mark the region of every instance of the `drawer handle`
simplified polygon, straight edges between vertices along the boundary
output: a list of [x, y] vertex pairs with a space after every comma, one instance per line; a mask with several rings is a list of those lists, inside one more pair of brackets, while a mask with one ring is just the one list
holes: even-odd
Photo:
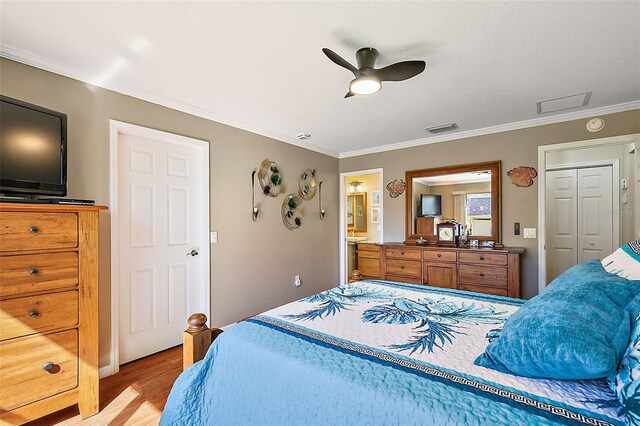
[[482, 273], [478, 274], [482, 277], [484, 276], [484, 273]]
[[60, 371], [60, 367], [53, 362], [49, 361], [44, 364], [42, 368], [43, 370], [44, 371], [51, 374], [54, 374]]
[[485, 260], [484, 256], [480, 256], [479, 260], [480, 259], [481, 260]]
[[36, 268], [31, 268], [29, 271], [29, 275], [32, 275], [33, 276], [38, 274], [39, 272], [40, 271]]
[[402, 265], [401, 264], [400, 269], [404, 269], [404, 265]]
[[404, 255], [406, 253], [403, 251], [401, 251], [401, 255]]
[[29, 313], [29, 317], [34, 318], [39, 316], [40, 314], [40, 312], [36, 310], [31, 310]]
[[443, 256], [439, 253], [438, 252], [437, 257], [441, 257]]
[[35, 226], [31, 226], [29, 229], [29, 232], [32, 233], [37, 233], [39, 230], [39, 228]]

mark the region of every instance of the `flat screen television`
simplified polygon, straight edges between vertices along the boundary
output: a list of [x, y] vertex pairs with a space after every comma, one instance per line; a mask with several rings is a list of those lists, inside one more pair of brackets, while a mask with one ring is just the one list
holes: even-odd
[[37, 195], [50, 195], [67, 196], [67, 115], [0, 95], [0, 194], [25, 195], [33, 198]]
[[441, 195], [433, 194], [421, 194], [420, 197], [420, 204], [419, 204], [417, 216], [420, 217], [441, 216]]

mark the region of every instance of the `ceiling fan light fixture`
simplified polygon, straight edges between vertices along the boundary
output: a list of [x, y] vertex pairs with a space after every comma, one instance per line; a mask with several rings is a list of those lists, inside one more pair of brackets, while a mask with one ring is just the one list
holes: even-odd
[[382, 85], [380, 81], [374, 77], [368, 76], [363, 76], [355, 79], [350, 83], [349, 90], [354, 93], [360, 95], [367, 95], [372, 94], [377, 92], [381, 89]]

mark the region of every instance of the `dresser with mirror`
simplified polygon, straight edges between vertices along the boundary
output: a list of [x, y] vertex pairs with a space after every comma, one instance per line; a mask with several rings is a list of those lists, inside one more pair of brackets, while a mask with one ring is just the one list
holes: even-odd
[[[390, 280], [520, 298], [520, 257], [524, 252], [523, 248], [502, 246], [501, 229], [501, 161], [495, 161], [408, 171], [406, 172], [405, 211], [405, 242], [380, 244], [380, 278]], [[456, 229], [456, 235], [446, 232], [438, 232], [439, 229]]]

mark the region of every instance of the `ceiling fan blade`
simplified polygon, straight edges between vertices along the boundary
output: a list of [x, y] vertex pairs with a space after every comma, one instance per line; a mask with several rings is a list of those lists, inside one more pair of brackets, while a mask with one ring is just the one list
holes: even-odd
[[336, 64], [351, 71], [356, 77], [360, 77], [364, 74], [358, 70], [358, 69], [347, 61], [331, 50], [327, 48], [323, 48], [322, 50], [329, 59]]
[[349, 91], [344, 97], [344, 98], [348, 98], [356, 95], [356, 93]]
[[380, 81], [402, 81], [413, 77], [423, 72], [426, 66], [426, 61], [404, 61], [376, 70], [374, 74]]

